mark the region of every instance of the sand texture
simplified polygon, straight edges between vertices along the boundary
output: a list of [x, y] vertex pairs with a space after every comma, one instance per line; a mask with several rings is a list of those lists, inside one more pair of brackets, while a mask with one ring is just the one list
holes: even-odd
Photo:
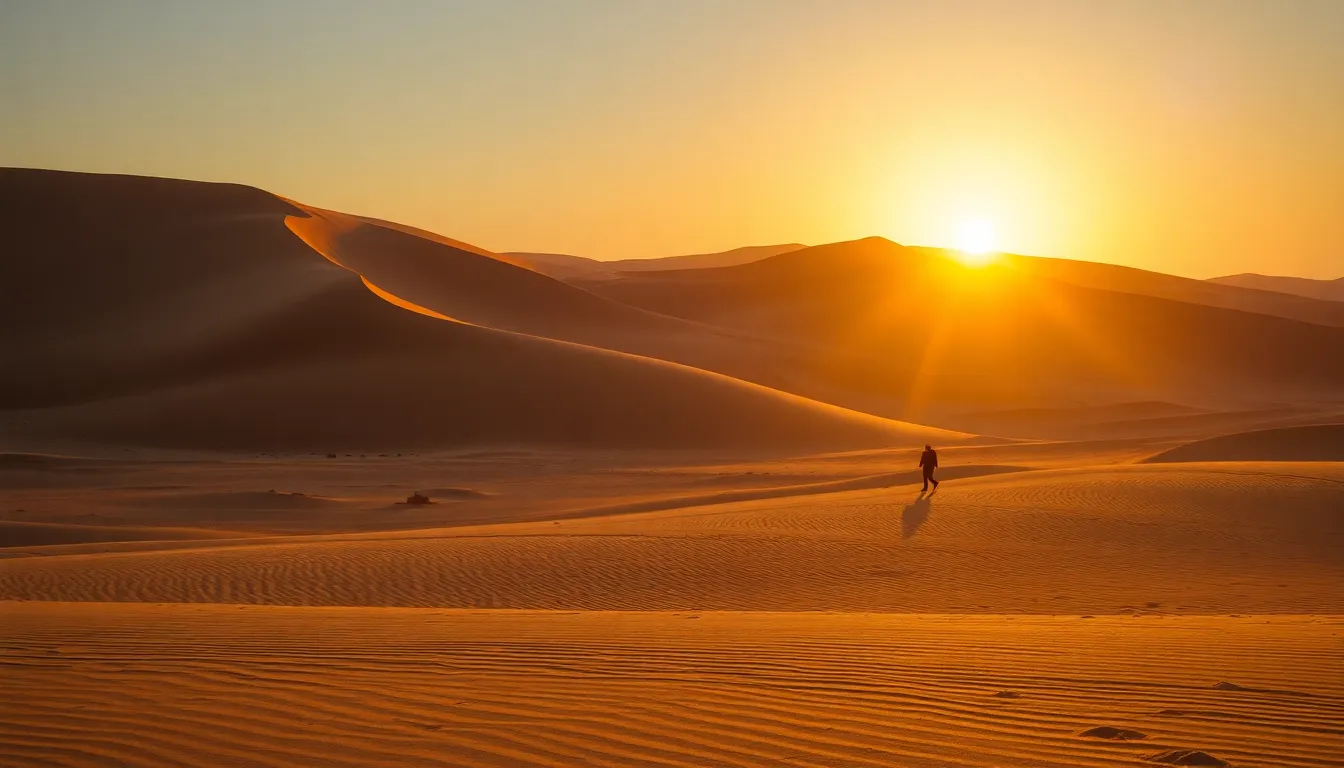
[[[926, 615], [878, 616], [793, 613], [581, 613], [228, 607], [224, 606], [8, 604], [0, 639], [8, 702], [0, 712], [0, 759], [12, 766], [196, 765], [735, 766], [1087, 767], [1145, 765], [1141, 758], [1176, 750], [1197, 750], [1244, 768], [1335, 765], [1344, 744], [1344, 668], [1341, 664], [1341, 620], [1305, 617], [1067, 618]], [[1143, 735], [1141, 740], [1116, 740], [1080, 734], [1108, 726]]]

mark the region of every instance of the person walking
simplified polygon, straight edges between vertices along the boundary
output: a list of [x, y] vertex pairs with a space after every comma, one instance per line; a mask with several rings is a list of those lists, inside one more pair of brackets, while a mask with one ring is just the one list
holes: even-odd
[[919, 465], [923, 471], [923, 492], [929, 491], [929, 484], [931, 481], [935, 489], [939, 486], [939, 481], [934, 478], [934, 471], [938, 465], [938, 460], [937, 455], [930, 445], [926, 444], [925, 448], [920, 457]]

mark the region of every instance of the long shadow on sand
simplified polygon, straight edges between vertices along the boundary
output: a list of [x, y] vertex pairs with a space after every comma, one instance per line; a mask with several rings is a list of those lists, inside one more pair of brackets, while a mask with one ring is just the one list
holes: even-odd
[[932, 493], [925, 494], [922, 491], [918, 498], [902, 510], [902, 532], [903, 538], [911, 538], [925, 522], [930, 514]]

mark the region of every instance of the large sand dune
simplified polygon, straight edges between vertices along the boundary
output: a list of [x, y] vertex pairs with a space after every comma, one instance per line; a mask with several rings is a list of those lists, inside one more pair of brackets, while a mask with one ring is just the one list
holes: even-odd
[[[7, 232], [16, 233], [21, 247], [5, 252], [17, 278], [6, 282], [0, 401], [7, 430], [34, 437], [211, 449], [324, 450], [445, 447], [468, 444], [563, 443], [651, 446], [735, 445], [786, 451], [801, 445], [859, 446], [957, 440], [956, 434], [886, 421], [659, 360], [505, 331], [578, 329], [648, 344], [680, 334], [682, 347], [724, 360], [746, 360], [748, 351], [712, 331], [611, 302], [477, 251], [351, 217], [311, 212], [251, 188], [138, 178], [9, 170], [0, 175]], [[439, 314], [483, 327], [426, 317], [385, 301], [360, 282], [361, 273], [383, 291], [401, 290]]]

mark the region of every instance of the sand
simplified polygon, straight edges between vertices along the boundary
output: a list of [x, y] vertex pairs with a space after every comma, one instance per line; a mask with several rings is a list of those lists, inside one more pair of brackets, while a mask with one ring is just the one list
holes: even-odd
[[[0, 169], [0, 228], [19, 246], [2, 254], [15, 279], [0, 284], [0, 764], [6, 766], [966, 766], [1227, 765], [1256, 768], [1340, 765], [1344, 736], [1344, 456], [1340, 452], [1341, 335], [1325, 302], [1144, 273], [1045, 261], [973, 274], [937, 254], [876, 239], [818, 247], [716, 254], [558, 280], [534, 263], [391, 222], [323, 210], [242, 186]], [[938, 446], [942, 486], [924, 493], [916, 463], [924, 442]]]
[[[0, 763], [7, 765], [502, 765], [1119, 766], [1189, 749], [1238, 766], [1327, 766], [1344, 746], [1344, 601], [1340, 596], [1344, 462], [1134, 463], [1171, 449], [1170, 439], [1077, 443], [1021, 443], [944, 449], [944, 486], [923, 495], [907, 470], [915, 451], [860, 451], [746, 461], [688, 453], [604, 454], [486, 451], [426, 456], [66, 459], [25, 455], [0, 463], [7, 501], [67, 532], [0, 549], [0, 656], [10, 703], [0, 708]], [[393, 503], [413, 487], [440, 501], [419, 509]]]
[[[0, 599], [459, 607], [577, 610], [714, 610], [938, 612], [1135, 613], [1157, 604], [1166, 612], [1344, 613], [1337, 585], [1344, 572], [1338, 553], [1344, 541], [1337, 513], [1344, 494], [1344, 470], [1339, 463], [1158, 465], [1024, 471], [956, 480], [922, 499], [914, 485], [682, 507], [657, 511], [543, 519], [531, 522], [245, 540], [101, 554], [17, 557], [0, 561]], [[1266, 509], [1282, 508], [1272, 530], [1263, 524]], [[179, 500], [182, 517], [199, 519]]]
[[[1339, 618], [1292, 617], [1072, 618], [1008, 616], [479, 611], [51, 603], [8, 605], [0, 637], [9, 703], [0, 712], [0, 758], [12, 766], [146, 765], [761, 766], [1067, 767], [1143, 765], [1143, 757], [1181, 749], [1200, 750], [1239, 767], [1327, 766], [1344, 750], [1344, 687]], [[1079, 735], [1100, 726], [1143, 733], [1141, 741], [1117, 741]]]

